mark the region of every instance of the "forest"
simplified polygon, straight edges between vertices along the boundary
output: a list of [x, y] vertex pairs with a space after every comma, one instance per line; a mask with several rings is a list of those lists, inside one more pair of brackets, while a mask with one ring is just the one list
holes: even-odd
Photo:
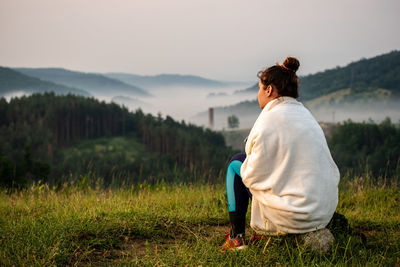
[[355, 123], [350, 120], [340, 124], [333, 126], [331, 135], [328, 139], [328, 143], [331, 150], [331, 153], [342, 174], [342, 176], [347, 173], [351, 176], [363, 176], [368, 175], [371, 177], [387, 179], [396, 179], [399, 183], [400, 171], [400, 124], [395, 124], [391, 122], [390, 118], [386, 118], [385, 120], [378, 124], [371, 121], [360, 123]]
[[[223, 136], [213, 131], [182, 122], [177, 122], [167, 115], [165, 119], [160, 114], [156, 117], [150, 114], [145, 114], [140, 110], [131, 113], [125, 108], [113, 103], [107, 104], [94, 99], [71, 95], [59, 96], [52, 93], [45, 93], [13, 99], [8, 103], [3, 97], [0, 101], [0, 183], [6, 187], [21, 187], [32, 181], [45, 181], [56, 184], [69, 179], [89, 174], [104, 179], [106, 185], [116, 179], [130, 180], [125, 182], [137, 182], [141, 179], [172, 181], [179, 178], [216, 180], [232, 151], [226, 147]], [[76, 147], [84, 147], [90, 150], [85, 153]], [[100, 142], [104, 144], [104, 150], [99, 146]], [[115, 141], [120, 145], [113, 148]]]
[[[205, 181], [213, 183], [223, 182], [227, 161], [237, 151], [227, 146], [223, 134], [190, 124], [176, 121], [168, 116], [145, 114], [140, 109], [132, 112], [114, 103], [101, 102], [95, 99], [72, 95], [60, 96], [53, 93], [45, 93], [11, 99], [8, 103], [4, 98], [0, 99], [0, 186], [8, 188], [20, 188], [36, 181], [46, 182], [53, 185], [60, 185], [66, 182], [86, 180], [99, 183], [103, 186], [127, 184], [127, 183], [188, 182]], [[350, 121], [333, 125], [327, 139], [334, 159], [343, 175], [347, 173], [357, 176], [369, 174], [375, 177], [391, 178], [400, 176], [400, 127], [387, 119], [379, 124], [372, 122], [357, 123]]]

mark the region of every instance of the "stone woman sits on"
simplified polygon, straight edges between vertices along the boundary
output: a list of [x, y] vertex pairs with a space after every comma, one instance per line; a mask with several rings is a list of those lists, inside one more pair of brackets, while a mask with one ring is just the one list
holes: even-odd
[[274, 235], [307, 233], [325, 228], [334, 214], [338, 201], [338, 185], [340, 177], [338, 169], [331, 156], [323, 131], [311, 113], [298, 100], [298, 79], [296, 72], [300, 65], [296, 58], [288, 57], [282, 65], [277, 64], [266, 69], [258, 74], [259, 80], [258, 102], [262, 111], [254, 124], [246, 141], [245, 154], [239, 154], [234, 156], [229, 163], [226, 180], [226, 184], [229, 214], [231, 226], [227, 239], [221, 248], [225, 250], [245, 248], [245, 221], [249, 199], [251, 199], [251, 227], [256, 233], [251, 239], [256, 239], [261, 235]]

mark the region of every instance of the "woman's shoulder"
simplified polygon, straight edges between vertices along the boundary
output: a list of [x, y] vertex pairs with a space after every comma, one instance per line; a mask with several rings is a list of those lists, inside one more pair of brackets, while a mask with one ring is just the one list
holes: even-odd
[[287, 132], [288, 130], [295, 131], [297, 126], [301, 128], [305, 127], [309, 129], [318, 124], [316, 120], [311, 113], [302, 103], [296, 100], [292, 101], [284, 102], [278, 105], [267, 111], [263, 111], [258, 120], [255, 128], [259, 131], [267, 133], [272, 132], [277, 132], [281, 131]]

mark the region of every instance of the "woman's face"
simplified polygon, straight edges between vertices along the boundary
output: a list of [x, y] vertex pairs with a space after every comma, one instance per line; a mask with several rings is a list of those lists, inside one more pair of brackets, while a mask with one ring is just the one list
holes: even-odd
[[259, 83], [258, 100], [259, 105], [262, 110], [269, 101], [268, 100], [267, 92], [264, 84], [263, 84], [260, 79]]
[[260, 108], [263, 109], [269, 102], [278, 97], [279, 97], [276, 87], [271, 84], [267, 86], [264, 85], [260, 79], [259, 83], [258, 100], [258, 101]]

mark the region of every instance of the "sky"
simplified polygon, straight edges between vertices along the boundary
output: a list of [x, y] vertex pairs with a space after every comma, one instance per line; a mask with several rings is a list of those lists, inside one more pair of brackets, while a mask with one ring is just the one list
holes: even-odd
[[286, 56], [296, 56], [300, 61], [299, 75], [304, 75], [347, 64], [354, 61], [400, 49], [400, 15], [400, 1], [395, 0], [212, 0], [22, 0], [0, 0], [0, 66], [15, 67], [58, 67], [87, 72], [124, 72], [145, 75], [154, 75], [164, 73], [191, 74], [219, 80], [236, 81], [256, 81], [256, 75], [259, 70], [284, 60]]

